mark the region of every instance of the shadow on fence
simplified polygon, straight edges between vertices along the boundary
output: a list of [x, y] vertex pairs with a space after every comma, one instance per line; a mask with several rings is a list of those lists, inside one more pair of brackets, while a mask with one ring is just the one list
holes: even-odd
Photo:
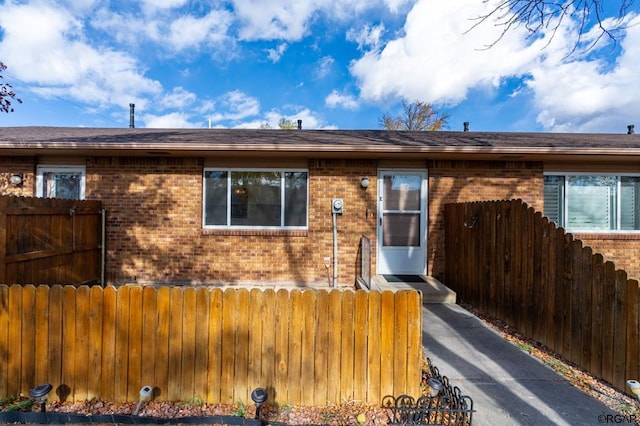
[[461, 299], [479, 308], [491, 316], [499, 319], [525, 336], [544, 345], [564, 358], [623, 391], [626, 386], [626, 380], [638, 378], [639, 289], [637, 280], [627, 280], [627, 274], [597, 254], [543, 216], [519, 200], [452, 204], [445, 206], [446, 260], [446, 284], [457, 292]]

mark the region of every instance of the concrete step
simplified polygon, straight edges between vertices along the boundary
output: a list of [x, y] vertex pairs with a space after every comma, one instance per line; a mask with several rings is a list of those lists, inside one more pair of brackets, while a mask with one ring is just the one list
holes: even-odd
[[435, 303], [456, 304], [456, 293], [447, 287], [440, 281], [430, 276], [421, 276], [423, 281], [419, 282], [389, 282], [381, 275], [376, 275], [371, 278], [371, 290], [386, 291], [394, 291], [412, 289], [421, 291], [423, 296], [423, 304]]

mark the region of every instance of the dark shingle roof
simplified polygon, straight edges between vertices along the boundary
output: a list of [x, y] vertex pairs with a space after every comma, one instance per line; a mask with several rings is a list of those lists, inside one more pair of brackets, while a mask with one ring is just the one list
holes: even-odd
[[61, 128], [56, 127], [0, 127], [0, 153], [12, 155], [31, 155], [35, 152], [66, 155], [71, 153], [91, 155], [208, 155], [228, 153], [259, 154], [269, 152], [285, 155], [339, 156], [364, 157], [411, 156], [420, 155], [427, 158], [448, 158], [472, 156], [479, 159], [500, 158], [544, 159], [576, 156], [582, 158], [595, 156], [621, 160], [640, 156], [640, 135], [614, 134], [465, 132], [413, 132], [374, 130], [296, 130], [228, 129]]

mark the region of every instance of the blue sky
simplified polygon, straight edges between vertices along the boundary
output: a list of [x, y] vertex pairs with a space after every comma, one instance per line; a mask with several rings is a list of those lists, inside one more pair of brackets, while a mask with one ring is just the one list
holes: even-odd
[[[501, 28], [490, 21], [471, 30], [474, 18], [487, 12], [495, 1], [469, 0], [111, 0], [5, 0], [0, 3], [0, 60], [10, 67], [4, 74], [24, 103], [16, 106], [14, 113], [0, 115], [0, 126], [128, 127], [130, 103], [136, 103], [136, 127], [189, 128], [206, 127], [257, 128], [265, 122], [276, 129], [279, 119], [302, 120], [304, 129], [377, 129], [381, 114], [400, 112], [402, 99], [429, 101], [437, 110], [450, 114], [449, 130], [462, 130], [464, 120], [475, 131], [626, 132], [627, 124], [640, 124], [640, 20], [633, 12], [624, 18], [625, 27], [616, 33], [616, 44], [603, 37], [591, 50], [574, 50], [578, 23], [566, 18], [552, 38], [550, 33], [531, 38], [523, 27], [515, 28], [488, 50], [484, 47], [499, 39]], [[591, 44], [600, 32], [589, 27], [583, 45]], [[616, 18], [616, 7], [604, 14]]]

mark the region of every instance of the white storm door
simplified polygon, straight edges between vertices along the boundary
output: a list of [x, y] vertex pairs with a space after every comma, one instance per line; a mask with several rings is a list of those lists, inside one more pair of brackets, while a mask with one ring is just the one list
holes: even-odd
[[427, 175], [425, 171], [389, 170], [380, 170], [378, 180], [378, 257], [377, 274], [426, 274], [426, 235]]

